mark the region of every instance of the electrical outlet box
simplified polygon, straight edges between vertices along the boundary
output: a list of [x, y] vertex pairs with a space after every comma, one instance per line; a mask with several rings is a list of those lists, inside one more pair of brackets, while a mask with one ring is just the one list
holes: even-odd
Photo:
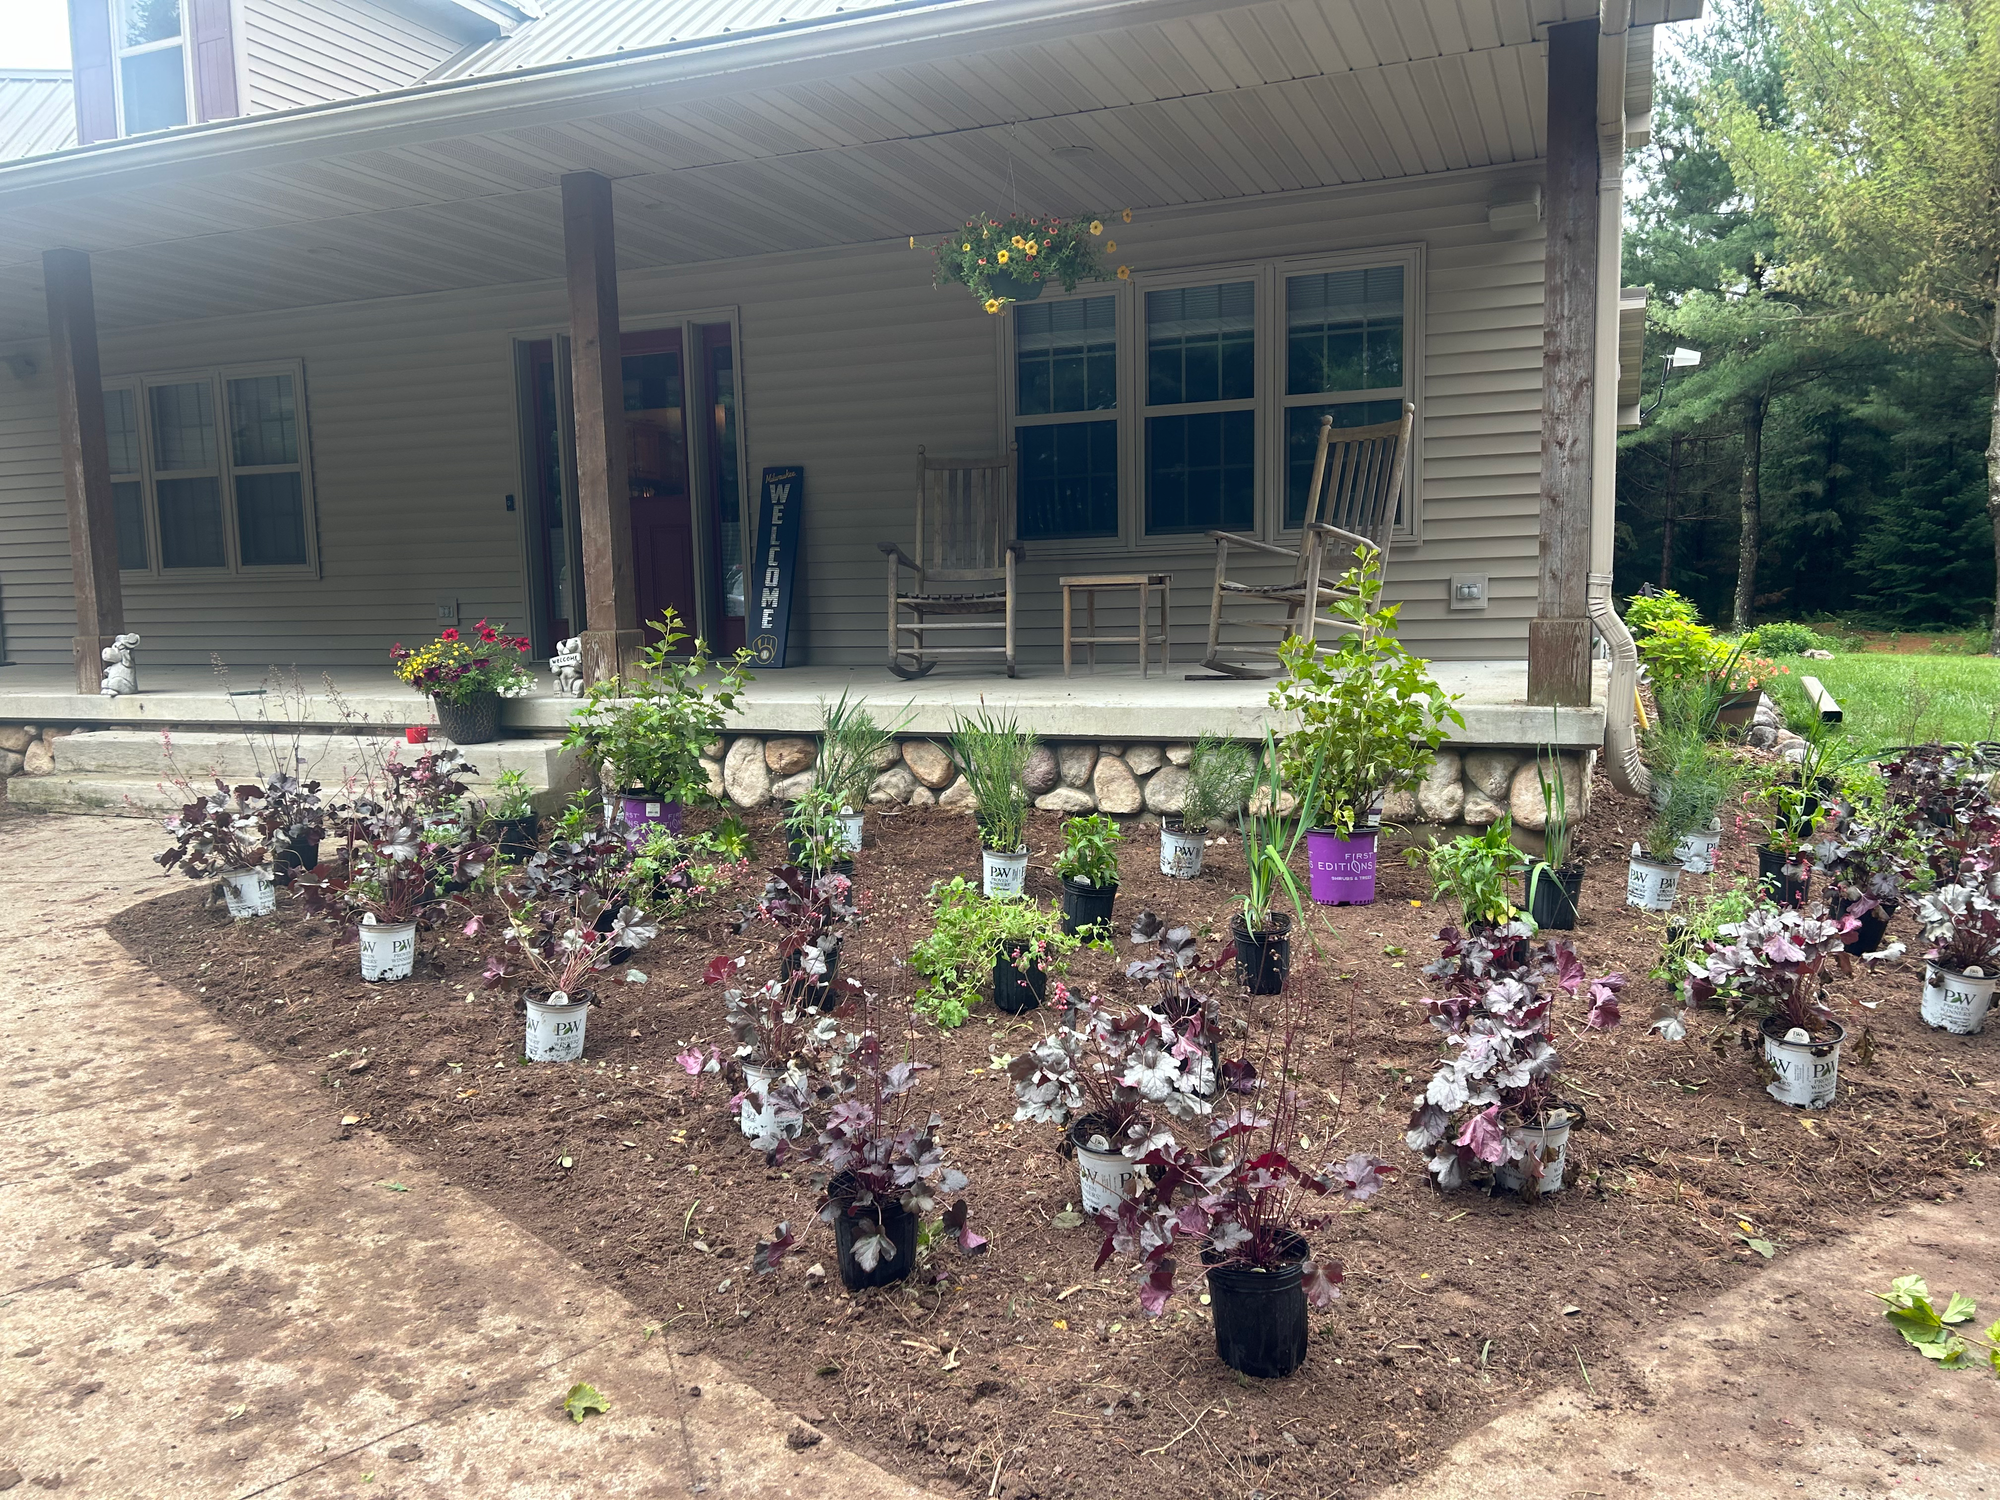
[[455, 625], [459, 618], [459, 603], [457, 597], [440, 595], [437, 599], [436, 619], [440, 624]]
[[1488, 575], [1452, 574], [1449, 580], [1449, 607], [1453, 610], [1485, 610], [1488, 605]]

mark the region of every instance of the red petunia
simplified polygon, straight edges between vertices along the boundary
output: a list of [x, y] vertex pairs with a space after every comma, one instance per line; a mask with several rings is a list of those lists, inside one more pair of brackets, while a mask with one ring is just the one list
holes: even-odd
[[489, 643], [497, 642], [499, 638], [498, 632], [490, 626], [482, 623], [478, 630], [479, 638], [482, 642]]
[[454, 627], [450, 627], [441, 632], [440, 639], [447, 642], [456, 642], [459, 638], [459, 631]]
[[516, 637], [513, 643], [515, 648], [520, 652], [525, 653], [531, 650], [531, 641], [527, 636]]

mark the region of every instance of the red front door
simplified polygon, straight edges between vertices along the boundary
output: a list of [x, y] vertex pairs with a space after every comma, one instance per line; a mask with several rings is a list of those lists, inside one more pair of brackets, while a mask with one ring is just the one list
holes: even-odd
[[629, 476], [634, 578], [640, 618], [650, 642], [661, 639], [657, 624], [670, 608], [691, 638], [697, 623], [696, 558], [688, 475], [687, 380], [679, 329], [626, 333], [621, 341], [624, 413]]

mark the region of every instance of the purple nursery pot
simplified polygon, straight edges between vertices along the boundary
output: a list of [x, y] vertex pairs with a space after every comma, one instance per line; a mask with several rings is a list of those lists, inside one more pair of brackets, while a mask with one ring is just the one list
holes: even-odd
[[679, 835], [682, 827], [682, 804], [646, 793], [627, 793], [622, 796], [622, 819], [626, 826], [628, 839], [635, 840], [644, 837], [649, 824], [661, 826], [670, 834]]
[[1329, 905], [1365, 905], [1374, 902], [1376, 882], [1376, 832], [1358, 832], [1351, 838], [1340, 838], [1330, 830], [1312, 829], [1307, 832], [1310, 891], [1314, 903]]

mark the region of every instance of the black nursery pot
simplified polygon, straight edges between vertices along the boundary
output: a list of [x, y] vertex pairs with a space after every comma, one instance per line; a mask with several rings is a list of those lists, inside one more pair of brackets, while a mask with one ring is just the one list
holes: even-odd
[[274, 882], [280, 885], [289, 885], [296, 873], [316, 868], [319, 862], [320, 833], [296, 826], [287, 832], [287, 847], [278, 850], [274, 862]]
[[[838, 1210], [834, 1220], [839, 1276], [849, 1292], [890, 1285], [909, 1277], [915, 1265], [919, 1219], [897, 1204], [880, 1202], [860, 1211], [853, 1210], [854, 1179], [842, 1174], [833, 1178], [828, 1187], [829, 1197]], [[864, 1271], [853, 1256], [855, 1241], [867, 1237], [877, 1223], [895, 1246], [896, 1255], [878, 1261], [873, 1269]]]
[[538, 846], [539, 816], [530, 814], [519, 818], [491, 820], [488, 830], [499, 854], [511, 861], [524, 862], [534, 854]]
[[[808, 980], [804, 987], [804, 1003], [815, 1011], [825, 1008], [830, 998], [838, 967], [841, 949], [837, 946], [827, 954], [826, 974], [821, 978]], [[782, 978], [788, 982], [802, 967], [801, 955], [795, 950], [785, 954], [782, 965]]]
[[1252, 995], [1272, 995], [1280, 993], [1289, 967], [1289, 915], [1277, 912], [1270, 913], [1270, 926], [1259, 933], [1249, 933], [1240, 910], [1230, 921], [1239, 977]]
[[1023, 950], [1002, 948], [997, 952], [993, 970], [993, 1000], [997, 1009], [1010, 1014], [1019, 1014], [1038, 1007], [1045, 1001], [1048, 978], [1047, 971], [1022, 962]]
[[[1895, 908], [1892, 904], [1879, 904], [1860, 917], [1858, 930], [1843, 942], [1846, 952], [1859, 956], [1874, 953], [1880, 949]], [[1850, 902], [1838, 898], [1831, 905], [1832, 914], [1837, 918], [1845, 915]]]
[[[609, 933], [615, 925], [617, 918], [617, 907], [607, 906], [598, 916], [593, 924], [594, 930], [600, 933]], [[636, 950], [626, 947], [618, 947], [609, 950], [608, 961], [613, 966], [628, 962]]]
[[1203, 1250], [1218, 1356], [1229, 1367], [1251, 1378], [1280, 1378], [1291, 1374], [1305, 1361], [1308, 1341], [1307, 1299], [1303, 1289], [1300, 1265], [1310, 1250], [1302, 1235], [1288, 1234], [1280, 1250], [1281, 1264], [1271, 1269], [1257, 1269], [1240, 1263], [1218, 1264], [1215, 1251]]
[[1062, 927], [1065, 935], [1075, 935], [1087, 928], [1104, 928], [1109, 926], [1118, 889], [1116, 884], [1100, 887], [1085, 883], [1072, 877], [1065, 877], [1063, 881], [1063, 916]]
[[1580, 861], [1559, 869], [1541, 862], [1531, 869], [1526, 880], [1529, 914], [1539, 929], [1573, 930], [1576, 925], [1585, 868]]
[[1785, 854], [1760, 845], [1756, 850], [1759, 887], [1779, 904], [1794, 907], [1802, 906], [1809, 892], [1811, 876], [1810, 870], [1797, 877], [1786, 876], [1784, 871], [1788, 861]]

